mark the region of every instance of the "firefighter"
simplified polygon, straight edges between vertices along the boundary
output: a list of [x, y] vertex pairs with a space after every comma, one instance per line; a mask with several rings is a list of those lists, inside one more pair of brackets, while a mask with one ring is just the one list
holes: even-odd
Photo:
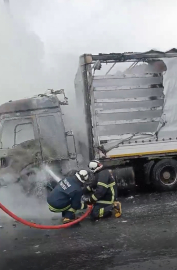
[[89, 163], [89, 169], [93, 172], [95, 177], [91, 184], [85, 186], [83, 193], [82, 200], [88, 204], [92, 204], [94, 205], [93, 209], [91, 213], [91, 217], [93, 220], [97, 220], [100, 218], [108, 217], [112, 215], [112, 212], [115, 208], [115, 212], [117, 212], [117, 218], [119, 212], [120, 214], [119, 203], [116, 203], [117, 195], [117, 186], [114, 178], [111, 171], [107, 169], [104, 168], [103, 164], [96, 160], [94, 160]]
[[88, 204], [81, 202], [81, 198], [83, 193], [83, 189], [82, 188], [84, 184], [88, 179], [88, 172], [85, 170], [81, 170], [72, 175], [73, 176], [68, 176], [61, 180], [57, 185], [52, 191], [48, 197], [47, 200], [50, 212], [60, 212], [62, 213], [63, 223], [68, 223], [74, 220], [75, 220], [75, 216], [76, 210], [82, 209], [86, 209]]

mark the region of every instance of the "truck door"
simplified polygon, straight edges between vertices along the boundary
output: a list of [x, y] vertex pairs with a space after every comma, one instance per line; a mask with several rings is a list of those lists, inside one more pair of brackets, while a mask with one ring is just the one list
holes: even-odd
[[45, 114], [38, 116], [37, 115], [37, 120], [39, 132], [40, 141], [42, 150], [42, 155], [44, 160], [49, 159], [47, 158], [60, 160], [65, 159], [69, 159], [68, 149], [67, 144], [64, 126], [60, 113], [54, 113], [52, 114]]
[[[40, 147], [39, 140], [36, 140], [37, 136], [37, 130], [36, 126], [35, 117], [26, 117], [24, 118], [16, 118], [6, 119], [1, 121], [0, 143], [0, 159], [4, 159], [5, 157], [6, 161], [8, 159], [4, 156], [8, 156], [9, 154], [11, 159], [18, 158], [17, 156], [19, 156], [23, 153], [24, 157], [26, 154], [29, 148], [31, 152], [27, 154], [31, 155], [31, 159], [36, 157], [41, 159], [41, 151]], [[19, 150], [23, 152], [18, 151], [18, 146], [22, 147], [25, 150]], [[23, 166], [29, 165], [23, 162]]]

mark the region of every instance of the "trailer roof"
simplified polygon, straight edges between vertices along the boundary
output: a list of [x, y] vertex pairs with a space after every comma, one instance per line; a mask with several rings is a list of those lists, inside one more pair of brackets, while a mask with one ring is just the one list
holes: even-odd
[[170, 58], [177, 57], [177, 49], [175, 48], [165, 52], [162, 51], [152, 50], [142, 53], [140, 52], [132, 52], [116, 53], [112, 53], [108, 54], [100, 53], [97, 55], [90, 55], [92, 59], [92, 62], [94, 62], [98, 60], [101, 62], [124, 62], [128, 61], [132, 62], [141, 60], [142, 61], [148, 61], [163, 58]]

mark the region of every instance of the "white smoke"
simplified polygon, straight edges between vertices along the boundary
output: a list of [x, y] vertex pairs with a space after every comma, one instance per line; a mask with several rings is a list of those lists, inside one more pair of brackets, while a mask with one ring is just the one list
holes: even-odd
[[31, 95], [33, 95], [42, 91], [44, 92], [44, 82], [45, 74], [43, 61], [44, 59], [44, 50], [43, 45], [39, 38], [35, 33], [28, 30], [23, 22], [14, 18], [4, 7], [1, 3], [0, 5], [0, 31], [1, 35], [0, 46], [0, 70], [1, 78], [0, 82], [1, 96], [1, 103], [14, 99], [22, 98]]
[[[157, 0], [155, 3], [151, 0], [147, 2], [136, 0], [127, 2], [125, 1], [92, 0], [83, 2], [75, 0], [70, 1], [60, 0], [23, 0], [9, 1], [10, 5], [10, 16], [5, 10], [3, 0], [1, 0], [0, 9], [0, 24], [1, 38], [0, 45], [1, 57], [6, 59], [0, 62], [0, 70], [3, 75], [3, 85], [0, 81], [0, 87], [6, 92], [1, 101], [2, 102], [11, 99], [37, 94], [49, 88], [64, 88], [70, 97], [70, 103], [73, 96], [74, 90], [74, 79], [77, 69], [79, 55], [86, 53], [103, 53], [133, 51], [145, 51], [154, 48], [161, 50], [167, 50], [175, 46], [176, 42], [175, 29], [175, 25], [176, 18], [175, 9], [176, 3], [171, 4], [166, 2]], [[22, 69], [23, 74], [21, 83], [19, 77]], [[2, 43], [7, 44], [2, 47]]]
[[[7, 208], [18, 216], [24, 218], [31, 219], [36, 218], [40, 220], [41, 219], [49, 218], [55, 216], [49, 210], [46, 201], [47, 196], [46, 185], [49, 180], [55, 173], [46, 165], [46, 170], [44, 165], [41, 169], [36, 169], [36, 174], [31, 176], [23, 183], [14, 183], [13, 179], [13, 175], [7, 175], [4, 178], [4, 186], [0, 188], [0, 202]], [[0, 216], [7, 216], [1, 210], [0, 211]], [[31, 190], [31, 185], [35, 186], [33, 190]], [[59, 179], [61, 177], [56, 175]], [[50, 169], [50, 174], [49, 172]]]

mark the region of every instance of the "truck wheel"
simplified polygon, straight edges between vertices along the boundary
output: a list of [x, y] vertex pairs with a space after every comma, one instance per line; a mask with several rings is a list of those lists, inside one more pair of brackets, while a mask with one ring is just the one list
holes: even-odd
[[157, 162], [153, 169], [152, 174], [152, 176], [153, 184], [158, 191], [169, 191], [176, 190], [177, 188], [177, 161], [173, 159], [164, 159], [158, 162]]

